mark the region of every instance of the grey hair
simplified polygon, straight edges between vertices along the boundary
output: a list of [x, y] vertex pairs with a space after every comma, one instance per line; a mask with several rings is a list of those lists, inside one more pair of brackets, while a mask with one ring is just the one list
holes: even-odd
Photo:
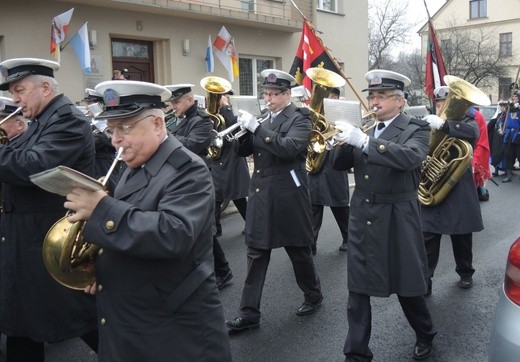
[[29, 76], [31, 82], [36, 85], [44, 85], [42, 84], [46, 82], [50, 85], [52, 92], [56, 94], [60, 92], [58, 83], [55, 78], [47, 76], [41, 75], [33, 75]]

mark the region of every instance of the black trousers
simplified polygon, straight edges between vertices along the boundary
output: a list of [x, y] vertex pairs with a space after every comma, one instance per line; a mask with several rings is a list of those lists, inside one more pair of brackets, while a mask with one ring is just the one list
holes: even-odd
[[[341, 207], [331, 207], [330, 208], [336, 221], [341, 233], [342, 237], [342, 243], [348, 243], [348, 230], [349, 210], [349, 206]], [[317, 242], [322, 223], [323, 218], [324, 206], [322, 205], [312, 204], [313, 220], [313, 228], [314, 244], [318, 243]]]
[[[6, 362], [44, 362], [45, 358], [44, 347], [44, 342], [36, 342], [28, 337], [11, 337], [7, 336], [6, 341]], [[98, 332], [96, 330], [86, 334], [81, 337], [88, 346], [97, 353], [98, 347]]]
[[[248, 247], [247, 254], [247, 274], [242, 295], [240, 306], [240, 317], [256, 321], [260, 320], [260, 303], [263, 289], [271, 254], [271, 250], [259, 249]], [[322, 298], [320, 281], [316, 272], [314, 262], [312, 256], [310, 247], [285, 246], [285, 249], [292, 263], [294, 272], [298, 286], [304, 293], [304, 298], [305, 302], [313, 304], [319, 301]]]
[[506, 172], [510, 173], [513, 169], [515, 163], [517, 159], [520, 159], [520, 144], [512, 143], [511, 143], [507, 145], [504, 156], [505, 160], [505, 164]]
[[[349, 328], [344, 347], [344, 353], [346, 357], [345, 361], [372, 361], [373, 355], [369, 347], [369, 343], [371, 335], [371, 313], [370, 296], [349, 291], [349, 295], [347, 311], [348, 324]], [[424, 296], [408, 297], [397, 296], [406, 318], [416, 335], [416, 342], [427, 343], [431, 343], [437, 332], [433, 324]]]
[[[454, 257], [456, 264], [456, 273], [461, 277], [471, 277], [475, 271], [472, 266], [472, 233], [466, 234], [458, 234], [450, 235]], [[423, 234], [428, 260], [428, 277], [432, 278], [439, 259], [440, 243], [442, 235], [428, 232], [423, 232]]]
[[[228, 262], [216, 236], [213, 236], [213, 245], [214, 267], [216, 277], [220, 277], [225, 275], [230, 270]], [[246, 210], [247, 208], [247, 198], [241, 198], [233, 201], [239, 212], [245, 221]], [[221, 230], [220, 222], [221, 206], [221, 202], [216, 202], [215, 213], [215, 220], [217, 228]]]
[[214, 268], [216, 277], [221, 277], [228, 273], [230, 269], [229, 264], [227, 260], [224, 252], [220, 245], [216, 236], [213, 236], [213, 248], [214, 264]]
[[[245, 197], [244, 198], [240, 198], [238, 199], [232, 200], [238, 211], [244, 220], [246, 220], [247, 200]], [[221, 213], [222, 201], [216, 201], [215, 214], [215, 219], [217, 230], [221, 230], [221, 222], [220, 224], [221, 217]]]

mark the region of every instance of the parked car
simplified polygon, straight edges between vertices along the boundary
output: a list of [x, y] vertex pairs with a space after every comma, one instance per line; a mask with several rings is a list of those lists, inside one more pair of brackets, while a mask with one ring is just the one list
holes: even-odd
[[495, 314], [490, 338], [489, 357], [489, 362], [503, 362], [514, 361], [516, 362], [520, 360], [520, 236], [510, 247], [508, 256], [503, 287], [499, 298], [499, 302]]
[[486, 125], [492, 119], [495, 114], [497, 109], [497, 105], [492, 105], [488, 106], [476, 106], [479, 110], [484, 116], [486, 121]]

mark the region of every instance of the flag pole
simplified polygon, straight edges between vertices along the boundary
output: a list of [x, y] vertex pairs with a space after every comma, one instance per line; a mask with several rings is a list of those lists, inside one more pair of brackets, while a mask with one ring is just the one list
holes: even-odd
[[88, 21], [80, 27], [71, 37], [70, 35], [67, 41], [62, 47], [60, 42], [60, 51], [62, 50], [70, 43], [71, 39], [73, 39], [76, 34], [78, 34], [79, 30], [86, 24], [88, 24]]
[[362, 97], [359, 93], [355, 88], [350, 79], [344, 72], [342, 68], [335, 57], [331, 53], [318, 35], [317, 37], [314, 27], [310, 23], [303, 13], [298, 7], [293, 0], [290, 0], [292, 4], [302, 17], [304, 21], [309, 27], [315, 35], [317, 39], [323, 47], [324, 50], [339, 71], [341, 76], [343, 77], [356, 97], [360, 102], [360, 103], [367, 112], [369, 111], [368, 105], [365, 102]]

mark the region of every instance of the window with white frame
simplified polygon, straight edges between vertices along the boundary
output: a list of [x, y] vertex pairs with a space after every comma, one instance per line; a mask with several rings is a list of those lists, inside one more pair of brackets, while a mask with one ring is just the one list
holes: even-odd
[[247, 12], [254, 13], [255, 11], [255, 0], [240, 0], [241, 6], [241, 10]]
[[470, 19], [480, 18], [485, 17], [487, 17], [487, 0], [471, 0], [469, 1], [470, 7]]
[[261, 93], [260, 88], [263, 80], [260, 74], [265, 69], [275, 68], [275, 60], [271, 58], [253, 57], [239, 57], [239, 69], [240, 79], [239, 83], [240, 95], [253, 95], [257, 96]]
[[502, 57], [507, 57], [512, 56], [512, 33], [502, 33], [500, 34], [499, 35], [499, 56]]
[[333, 12], [338, 12], [338, 7], [337, 0], [317, 0], [317, 9], [322, 10]]

